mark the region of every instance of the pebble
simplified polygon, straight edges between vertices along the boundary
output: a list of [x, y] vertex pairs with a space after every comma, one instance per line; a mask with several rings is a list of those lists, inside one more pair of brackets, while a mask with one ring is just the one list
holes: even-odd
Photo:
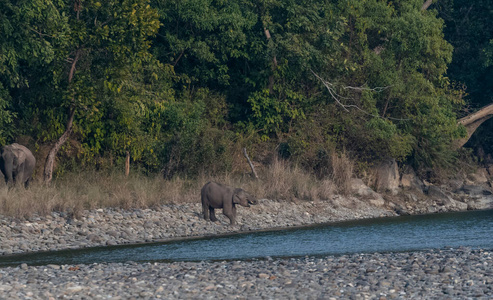
[[[294, 258], [244, 261], [217, 261], [158, 263], [110, 263], [70, 266], [24, 266], [0, 268], [0, 298], [11, 299], [45, 299], [50, 298], [93, 299], [102, 297], [116, 299], [290, 299], [491, 299], [493, 294], [492, 269], [483, 267], [492, 265], [493, 259], [491, 252], [479, 249], [459, 248], [453, 249], [398, 253], [388, 253], [358, 254], [339, 256]], [[454, 269], [454, 273], [447, 273], [449, 280], [444, 284], [441, 274], [420, 273], [407, 266], [417, 264], [419, 269], [427, 269], [433, 266]], [[467, 271], [460, 266], [468, 266]]]
[[262, 199], [259, 204], [248, 208], [238, 207], [237, 226], [229, 226], [229, 220], [218, 210], [216, 215], [220, 221], [215, 223], [204, 220], [201, 214], [201, 203], [192, 203], [163, 205], [154, 209], [138, 209], [128, 210], [109, 208], [85, 211], [77, 218], [71, 217], [64, 213], [58, 213], [54, 212], [47, 216], [36, 216], [27, 220], [22, 220], [0, 216], [0, 256], [21, 253], [41, 251], [50, 251], [68, 249], [164, 241], [174, 238], [206, 236], [211, 235], [250, 231], [272, 228], [281, 228], [339, 221], [395, 215], [393, 213], [380, 208], [372, 207], [361, 200], [358, 209], [339, 207], [335, 210], [329, 201], [291, 203]]
[[[399, 253], [381, 253], [280, 259], [268, 257], [262, 260], [153, 263], [102, 263], [98, 264], [30, 266], [24, 263], [16, 267], [0, 267], [0, 299], [97, 299], [101, 298], [120, 299], [491, 299], [493, 294], [493, 256], [491, 251], [467, 248]], [[164, 205], [153, 209], [100, 209], [84, 212], [76, 218], [70, 218], [61, 212], [44, 217], [37, 216], [29, 221], [0, 217], [0, 255], [29, 252], [160, 241], [190, 236], [202, 236], [274, 228], [394, 215], [389, 211], [365, 205], [363, 201], [355, 207], [332, 206], [329, 201], [285, 203], [263, 199], [255, 207], [238, 209], [238, 226], [229, 226], [228, 219], [218, 212], [219, 223], [202, 220], [199, 204]]]

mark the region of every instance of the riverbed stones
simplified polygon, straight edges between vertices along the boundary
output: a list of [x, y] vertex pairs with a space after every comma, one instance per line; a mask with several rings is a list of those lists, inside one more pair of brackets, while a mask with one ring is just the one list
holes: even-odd
[[[188, 203], [180, 205], [173, 204], [160, 206], [153, 209], [139, 209], [127, 210], [111, 208], [85, 211], [77, 218], [67, 216], [63, 213], [54, 212], [47, 216], [35, 216], [27, 220], [13, 219], [0, 216], [0, 255], [7, 255], [17, 253], [81, 248], [99, 246], [139, 243], [161, 241], [173, 238], [221, 234], [270, 228], [278, 228], [382, 216], [391, 216], [393, 213], [355, 198], [335, 196], [333, 200], [310, 202], [289, 203], [262, 199], [259, 204], [247, 209], [238, 208], [238, 226], [230, 226], [227, 218], [220, 213], [216, 214], [220, 222], [213, 223], [205, 221], [201, 215], [200, 203]], [[336, 201], [338, 208], [333, 208]]]
[[0, 298], [11, 299], [47, 299], [51, 298], [90, 299], [104, 298], [121, 299], [489, 299], [493, 293], [493, 273], [491, 267], [493, 256], [490, 251], [465, 248], [402, 253], [373, 253], [336, 256], [242, 261], [151, 263], [117, 263], [51, 267], [47, 266], [26, 266], [0, 268]]
[[[0, 268], [0, 299], [54, 299], [59, 298], [82, 299], [110, 298], [117, 299], [146, 298], [151, 299], [215, 299], [219, 298], [268, 299], [363, 299], [396, 298], [421, 299], [446, 297], [455, 298], [489, 298], [493, 281], [491, 252], [468, 249], [459, 249], [447, 251], [437, 250], [403, 254], [359, 254], [320, 258], [276, 259], [230, 262], [215, 262], [139, 264], [135, 263], [113, 264], [30, 266], [25, 264], [12, 268]], [[270, 228], [277, 228], [394, 215], [396, 204], [404, 207], [406, 203], [396, 202], [392, 211], [369, 203], [368, 199], [335, 195], [332, 199], [314, 202], [303, 201], [292, 203], [261, 199], [259, 204], [248, 209], [238, 208], [238, 226], [229, 226], [227, 218], [218, 212], [219, 222], [213, 223], [202, 220], [200, 203], [162, 205], [151, 209], [100, 209], [84, 212], [75, 218], [62, 213], [52, 213], [47, 216], [34, 216], [25, 220], [0, 217], [0, 255], [39, 251], [48, 251], [110, 245], [159, 241], [179, 237], [213, 235]], [[412, 206], [405, 209], [412, 213], [439, 211], [436, 205], [414, 196]], [[482, 195], [477, 195], [478, 208], [493, 203], [482, 191]], [[445, 211], [451, 208], [443, 205], [440, 210]], [[420, 211], [420, 205], [431, 207]], [[386, 205], [393, 204], [386, 199]]]

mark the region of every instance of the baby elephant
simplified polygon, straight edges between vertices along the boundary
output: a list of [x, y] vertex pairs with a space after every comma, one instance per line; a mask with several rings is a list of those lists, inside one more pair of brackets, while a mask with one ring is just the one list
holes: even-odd
[[201, 197], [203, 214], [205, 220], [217, 221], [214, 209], [219, 208], [223, 208], [223, 214], [230, 219], [230, 225], [236, 225], [236, 204], [246, 207], [250, 207], [250, 204], [254, 205], [257, 204], [257, 200], [251, 195], [240, 188], [236, 188], [213, 182], [207, 182], [201, 190]]

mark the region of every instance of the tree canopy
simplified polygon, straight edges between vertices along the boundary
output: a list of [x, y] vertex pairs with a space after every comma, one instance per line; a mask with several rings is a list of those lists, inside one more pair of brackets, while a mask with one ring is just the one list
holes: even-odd
[[[231, 171], [235, 168], [234, 154], [246, 144], [258, 150], [276, 147], [281, 154], [315, 170], [331, 152], [345, 151], [358, 161], [367, 162], [390, 157], [419, 166], [430, 166], [449, 163], [453, 154], [449, 144], [465, 132], [456, 122], [464, 106], [463, 77], [449, 78], [447, 71], [456, 55], [451, 44], [456, 43], [450, 32], [446, 13], [464, 5], [458, 0], [443, 0], [424, 10], [422, 0], [389, 1], [373, 0], [316, 1], [238, 0], [115, 0], [105, 1], [83, 0], [19, 1], [5, 0], [0, 5], [0, 145], [22, 138], [34, 148], [44, 164], [44, 177], [50, 179], [50, 169], [56, 161], [58, 173], [83, 166], [103, 168], [122, 163], [128, 151], [134, 164], [146, 172], [161, 172], [169, 178], [177, 174], [195, 175], [205, 170], [212, 172]], [[489, 40], [481, 42], [484, 68], [491, 68], [493, 48]], [[484, 23], [471, 21], [470, 31]]]
[[[448, 76], [459, 85], [464, 86], [467, 94], [465, 98], [469, 109], [464, 112], [469, 112], [493, 103], [493, 10], [493, 2], [486, 1], [441, 0], [434, 4], [439, 16], [444, 20], [447, 25], [444, 29], [445, 38], [454, 46], [453, 58], [448, 71]], [[493, 156], [493, 122], [490, 120], [483, 124], [473, 136], [468, 145], [475, 148], [478, 154], [484, 158], [488, 154]]]

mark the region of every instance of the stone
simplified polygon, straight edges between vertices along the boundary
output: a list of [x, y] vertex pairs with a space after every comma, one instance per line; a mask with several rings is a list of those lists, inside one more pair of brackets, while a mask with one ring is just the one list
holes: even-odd
[[406, 193], [404, 194], [406, 198], [409, 201], [407, 202], [413, 203], [411, 202], [416, 202], [418, 201], [418, 197], [412, 193]]
[[463, 186], [464, 185], [464, 181], [459, 179], [453, 179], [448, 181], [448, 186], [449, 186], [451, 190], [456, 191], [460, 190]]
[[480, 210], [489, 209], [493, 208], [493, 196], [489, 195], [491, 196], [486, 196], [475, 199], [467, 203], [468, 207], [466, 208], [469, 210]]
[[92, 242], [97, 243], [101, 242], [101, 240], [102, 240], [100, 236], [96, 234], [89, 234], [88, 236], [87, 234], [87, 239]]
[[373, 206], [382, 207], [385, 205], [385, 201], [379, 194], [378, 196], [380, 197], [375, 197], [374, 199], [370, 199], [369, 201]]
[[60, 265], [50, 264], [48, 264], [47, 267], [52, 269], [59, 270], [61, 268]]
[[493, 178], [493, 164], [490, 164], [486, 169], [490, 178]]
[[351, 181], [351, 186], [352, 190], [356, 195], [365, 196], [369, 198], [369, 201], [373, 206], [382, 207], [386, 204], [382, 196], [374, 191], [364, 183], [361, 179], [357, 178], [352, 178]]
[[464, 211], [468, 209], [468, 204], [460, 201], [454, 200], [452, 198], [452, 202], [455, 207], [460, 211]]
[[398, 168], [397, 163], [394, 159], [388, 159], [383, 161], [377, 166], [376, 171], [375, 187], [377, 192], [389, 192], [395, 195], [398, 193], [400, 180], [399, 172]]
[[477, 184], [483, 184], [488, 182], [488, 171], [484, 168], [480, 168], [474, 173], [472, 173], [468, 174], [468, 179]]
[[453, 199], [443, 192], [439, 187], [433, 185], [428, 187], [427, 192], [428, 196], [431, 197], [436, 200], [438, 205], [447, 206], [451, 206], [455, 203], [453, 203]]
[[492, 194], [491, 191], [485, 189], [481, 186], [475, 185], [463, 185], [461, 189], [456, 192], [462, 192], [471, 196], [490, 195]]
[[375, 192], [369, 187], [359, 178], [352, 178], [351, 181], [351, 186], [352, 192], [356, 194], [357, 195], [363, 196], [367, 196], [371, 195]]
[[77, 293], [83, 290], [83, 287], [81, 286], [69, 286], [71, 287], [67, 287], [65, 291], [67, 293], [65, 294], [72, 293]]
[[419, 179], [414, 171], [411, 167], [406, 167], [405, 170], [400, 179], [400, 186], [405, 189], [411, 189], [423, 192], [425, 186], [423, 182]]

